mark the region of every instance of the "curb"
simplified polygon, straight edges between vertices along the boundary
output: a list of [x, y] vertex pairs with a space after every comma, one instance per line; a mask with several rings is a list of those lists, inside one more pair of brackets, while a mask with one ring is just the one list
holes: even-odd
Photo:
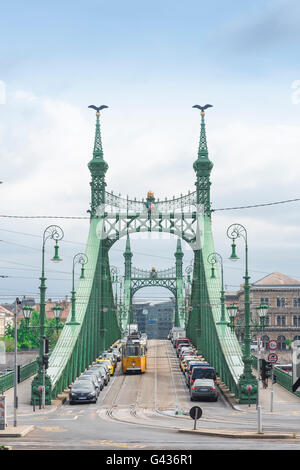
[[224, 430], [220, 431], [214, 431], [207, 429], [198, 429], [194, 430], [180, 429], [177, 431], [181, 433], [196, 434], [209, 436], [216, 437], [224, 437], [236, 439], [292, 439], [296, 440], [299, 436], [294, 437], [293, 434], [284, 434], [266, 433], [260, 434], [253, 432], [244, 433], [240, 431], [228, 431]]
[[19, 426], [15, 428], [13, 427], [8, 427], [4, 430], [1, 430], [0, 433], [0, 438], [13, 437], [22, 437], [26, 435], [34, 429], [34, 425], [31, 425], [27, 426]]

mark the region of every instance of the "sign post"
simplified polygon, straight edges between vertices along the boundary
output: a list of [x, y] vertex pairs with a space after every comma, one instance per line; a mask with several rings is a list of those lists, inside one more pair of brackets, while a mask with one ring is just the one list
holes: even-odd
[[294, 393], [298, 391], [300, 391], [300, 341], [296, 340], [292, 342], [293, 355], [292, 353], [292, 390]]
[[202, 409], [200, 407], [196, 406], [195, 406], [191, 408], [189, 413], [191, 418], [194, 419], [194, 431], [196, 428], [197, 419], [201, 418], [202, 414]]
[[0, 394], [0, 430], [5, 430], [6, 426], [6, 396], [2, 394], [1, 396]]
[[[272, 364], [271, 377], [271, 392], [270, 407], [270, 411], [273, 412], [274, 394], [273, 381], [274, 383], [274, 365], [278, 360], [278, 356], [275, 352], [271, 352], [268, 356], [268, 361]], [[270, 350], [275, 350], [278, 348], [278, 344], [276, 340], [270, 340], [268, 344]]]

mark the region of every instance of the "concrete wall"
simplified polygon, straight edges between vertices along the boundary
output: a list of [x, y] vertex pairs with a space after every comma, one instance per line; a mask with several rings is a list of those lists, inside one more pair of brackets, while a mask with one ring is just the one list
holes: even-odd
[[[31, 362], [35, 360], [38, 355], [38, 350], [34, 350], [32, 351], [22, 351], [18, 352], [17, 357], [17, 361], [18, 365], [24, 365]], [[14, 363], [14, 352], [6, 352], [4, 358], [3, 356], [0, 365], [0, 370], [5, 370], [3, 369], [9, 368], [13, 369]]]

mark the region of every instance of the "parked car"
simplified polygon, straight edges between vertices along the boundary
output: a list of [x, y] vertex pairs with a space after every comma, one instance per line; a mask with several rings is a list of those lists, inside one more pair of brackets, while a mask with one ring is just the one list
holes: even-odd
[[182, 348], [190, 347], [190, 344], [188, 343], [180, 343], [178, 347], [176, 349], [176, 353], [178, 357], [179, 357], [179, 356], [181, 352]]
[[109, 367], [110, 375], [113, 376], [115, 371], [115, 364], [108, 358], [99, 357], [96, 361], [98, 363], [102, 363], [108, 366]]
[[107, 382], [111, 381], [110, 380], [110, 365], [103, 362], [103, 361], [101, 362], [97, 362], [92, 365], [93, 368], [102, 368], [104, 369], [106, 374], [107, 374]]
[[115, 367], [116, 367], [117, 361], [117, 357], [116, 353], [115, 353], [111, 351], [106, 351], [101, 354], [101, 355], [103, 358], [107, 358], [111, 360], [112, 364], [113, 362]]
[[194, 354], [194, 352], [193, 348], [189, 347], [182, 347], [180, 351], [179, 356], [178, 356], [180, 361], [184, 358], [182, 357], [189, 355]]
[[98, 371], [100, 375], [101, 373], [101, 377], [103, 380], [103, 384], [104, 386], [107, 385], [110, 379], [110, 375], [108, 370], [105, 368], [101, 366], [100, 367], [96, 366], [92, 366], [90, 369], [90, 370], [94, 371]]
[[195, 356], [191, 356], [187, 355], [188, 356], [184, 356], [180, 363], [180, 367], [183, 373], [185, 374], [186, 370], [190, 363], [191, 362], [197, 361], [199, 359]]
[[96, 370], [89, 369], [83, 373], [83, 375], [90, 376], [95, 376], [96, 378], [96, 380], [100, 390], [102, 390], [104, 386], [104, 380], [101, 375], [101, 372]]
[[212, 401], [217, 401], [218, 399], [218, 394], [214, 380], [210, 379], [196, 379], [190, 389], [190, 397], [191, 401], [202, 399], [208, 399]]
[[121, 361], [121, 353], [118, 347], [114, 347], [110, 349], [109, 348], [108, 352], [112, 352], [116, 357], [118, 363], [119, 362]]
[[69, 400], [70, 404], [72, 404], [80, 402], [89, 402], [96, 403], [97, 401], [97, 393], [95, 387], [91, 381], [87, 380], [82, 380], [80, 381], [76, 381], [71, 388], [69, 395]]
[[186, 386], [187, 384], [188, 388], [190, 385], [190, 381], [192, 373], [193, 368], [198, 367], [210, 367], [210, 364], [207, 363], [199, 360], [193, 360], [195, 361], [190, 361], [188, 366], [185, 371]]
[[100, 392], [100, 386], [96, 377], [92, 375], [82, 375], [78, 377], [74, 383], [84, 381], [90, 381], [94, 386], [96, 390], [97, 396], [99, 396]]
[[216, 375], [215, 369], [213, 367], [205, 365], [206, 366], [196, 366], [192, 369], [190, 377], [190, 381], [188, 385], [189, 387], [193, 386], [194, 383], [196, 379], [212, 379], [215, 383], [217, 378]]

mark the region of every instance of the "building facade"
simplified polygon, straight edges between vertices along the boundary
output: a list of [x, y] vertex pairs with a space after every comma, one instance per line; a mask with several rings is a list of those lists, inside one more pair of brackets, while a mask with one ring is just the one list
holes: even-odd
[[[253, 327], [252, 332], [253, 340], [260, 336], [263, 343], [263, 347], [267, 350], [267, 344], [270, 339], [278, 341], [278, 351], [285, 351], [289, 348], [292, 341], [296, 340], [300, 340], [300, 282], [288, 276], [278, 272], [274, 272], [252, 284], [250, 290], [250, 308], [253, 325], [259, 322], [257, 315], [256, 308], [262, 303], [267, 304], [269, 308], [266, 318], [266, 325], [263, 333], [257, 332]], [[236, 332], [239, 340], [243, 342], [244, 306], [244, 291], [242, 285], [240, 290], [235, 293], [230, 292], [230, 302], [228, 302], [229, 298], [226, 298], [226, 303], [236, 303], [238, 307], [238, 314], [236, 320]]]
[[146, 333], [149, 339], [166, 339], [170, 330], [174, 324], [175, 314], [175, 306], [174, 302], [171, 301], [154, 304], [150, 303], [137, 304], [133, 304], [133, 308], [135, 315], [136, 321], [139, 325], [139, 329], [142, 333]]

